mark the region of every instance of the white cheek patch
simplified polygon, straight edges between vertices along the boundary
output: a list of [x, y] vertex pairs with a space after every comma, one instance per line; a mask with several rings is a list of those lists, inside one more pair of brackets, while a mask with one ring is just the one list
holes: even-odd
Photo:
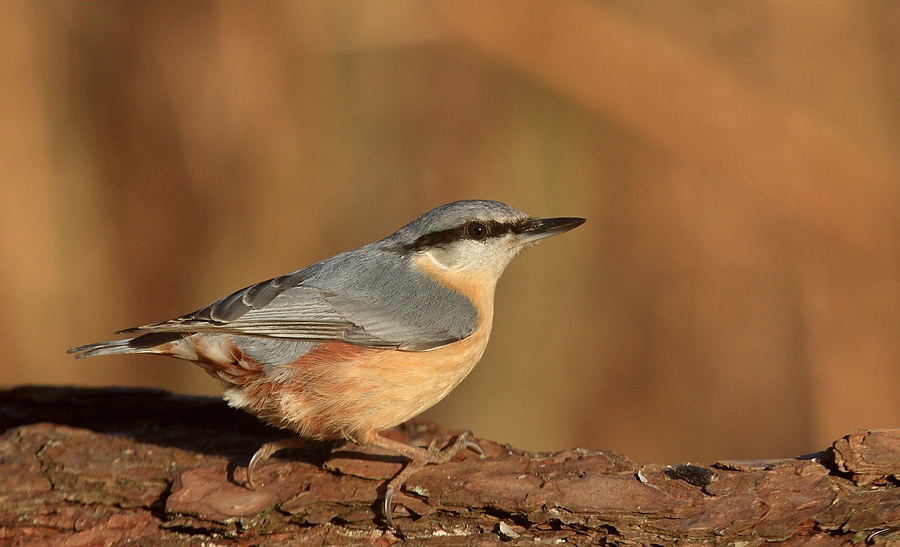
[[522, 249], [522, 245], [494, 245], [483, 242], [460, 242], [447, 248], [437, 248], [423, 252], [424, 256], [438, 269], [449, 273], [470, 274], [489, 272], [498, 277], [516, 254]]
[[[438, 258], [437, 252], [433, 251], [428, 251], [423, 254], [430, 260], [430, 262], [440, 269], [445, 271], [450, 270], [450, 267]], [[443, 252], [441, 254], [446, 256], [447, 253]]]

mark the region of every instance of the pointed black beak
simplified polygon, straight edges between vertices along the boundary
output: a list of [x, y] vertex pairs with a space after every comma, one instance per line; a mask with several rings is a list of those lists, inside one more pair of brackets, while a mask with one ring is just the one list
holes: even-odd
[[562, 217], [558, 218], [536, 219], [528, 219], [518, 224], [515, 229], [515, 233], [526, 240], [531, 241], [560, 234], [566, 232], [579, 226], [584, 223], [587, 219], [572, 217]]

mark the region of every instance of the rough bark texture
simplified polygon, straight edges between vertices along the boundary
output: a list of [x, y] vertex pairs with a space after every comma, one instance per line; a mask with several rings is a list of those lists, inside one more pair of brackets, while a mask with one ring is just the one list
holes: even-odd
[[[287, 437], [285, 432], [265, 427], [217, 399], [181, 396], [153, 390], [22, 387], [0, 393], [0, 545], [310, 545], [363, 543], [432, 545], [553, 544], [676, 545], [755, 545], [777, 541], [787, 545], [900, 544], [900, 430], [858, 431], [839, 440], [824, 452], [802, 458], [764, 461], [722, 461], [709, 466], [641, 463], [613, 453], [575, 449], [554, 453], [527, 453], [482, 439], [486, 460], [467, 452], [446, 465], [427, 467], [411, 479], [394, 515], [401, 532], [385, 530], [377, 505], [386, 479], [398, 472], [402, 461], [393, 456], [313, 444], [302, 450], [285, 450], [258, 469], [263, 486], [254, 492], [244, 487], [248, 459], [262, 443]], [[412, 423], [391, 434], [408, 442], [428, 444], [434, 437], [446, 442], [451, 434], [429, 423]]]

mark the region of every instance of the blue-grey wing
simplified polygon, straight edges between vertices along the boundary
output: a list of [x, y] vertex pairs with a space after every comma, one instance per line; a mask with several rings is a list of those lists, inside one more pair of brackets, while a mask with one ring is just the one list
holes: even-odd
[[299, 340], [312, 342], [341, 341], [362, 346], [419, 351], [439, 347], [464, 338], [473, 332], [477, 324], [477, 314], [468, 300], [407, 269], [390, 261], [358, 260], [340, 256], [303, 270], [247, 287], [191, 314], [122, 332], [215, 333]]

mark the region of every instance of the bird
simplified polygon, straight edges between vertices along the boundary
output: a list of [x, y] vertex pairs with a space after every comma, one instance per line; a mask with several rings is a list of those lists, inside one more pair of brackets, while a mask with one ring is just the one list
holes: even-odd
[[409, 477], [426, 465], [445, 463], [465, 447], [484, 457], [482, 448], [465, 431], [444, 449], [415, 447], [380, 435], [438, 403], [465, 378], [481, 358], [492, 330], [495, 285], [508, 264], [520, 251], [542, 239], [571, 230], [586, 221], [577, 217], [535, 218], [499, 201], [463, 199], [435, 208], [381, 240], [328, 258], [298, 271], [251, 285], [187, 315], [114, 333], [131, 337], [75, 347], [67, 351], [80, 359], [102, 355], [145, 354], [165, 355], [195, 363], [220, 382], [228, 405], [245, 410], [268, 424], [293, 432], [295, 436], [263, 445], [253, 456], [247, 468], [247, 487], [254, 489], [253, 470], [277, 451], [312, 441], [349, 441], [361, 446], [373, 445], [405, 457], [405, 466], [387, 483], [381, 509], [387, 525], [394, 529], [393, 500]]

